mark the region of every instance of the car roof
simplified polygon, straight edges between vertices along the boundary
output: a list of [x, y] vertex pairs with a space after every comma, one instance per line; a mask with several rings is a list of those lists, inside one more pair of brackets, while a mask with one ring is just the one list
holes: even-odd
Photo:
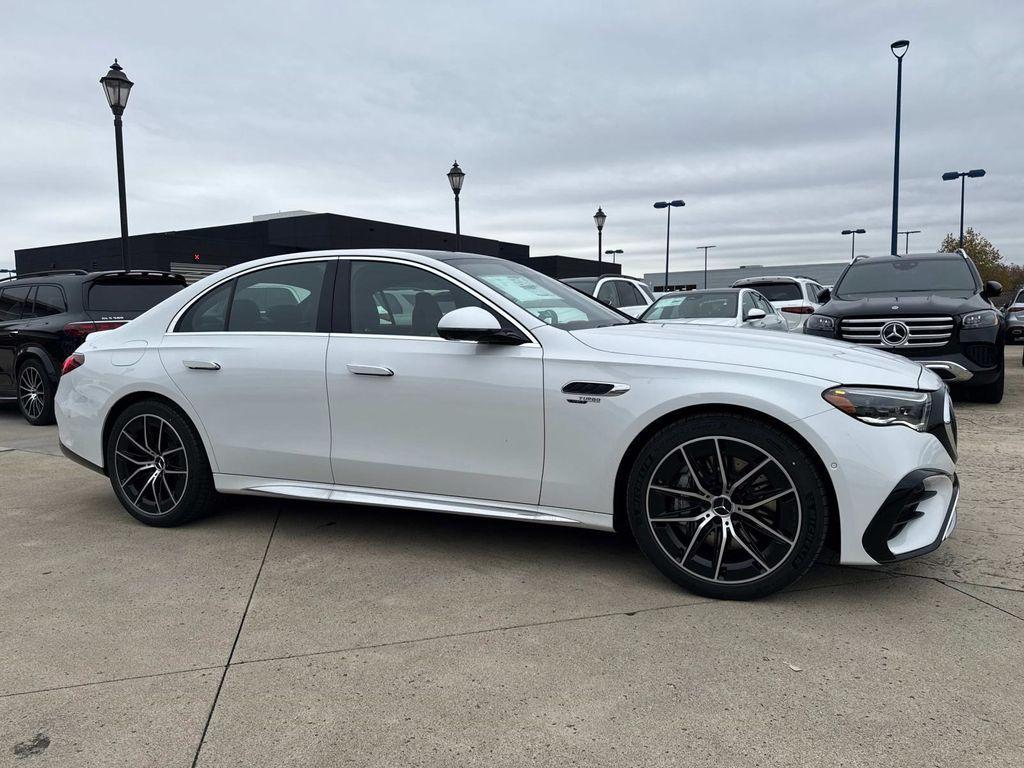
[[92, 281], [103, 278], [123, 276], [146, 276], [179, 279], [184, 283], [184, 277], [177, 273], [152, 270], [116, 270], [88, 272], [84, 270], [45, 270], [38, 272], [28, 273], [0, 280], [0, 288], [14, 286], [58, 283], [62, 285], [67, 283], [78, 284]]
[[905, 260], [945, 260], [964, 259], [967, 255], [957, 252], [929, 252], [923, 253], [896, 255], [866, 256], [858, 256], [854, 263], [861, 263], [865, 262], [874, 263], [892, 263]]
[[789, 282], [798, 283], [802, 281], [809, 282], [818, 282], [813, 279], [801, 276], [781, 275], [774, 276], [770, 275], [756, 277], [744, 278], [734, 281], [733, 286], [735, 287], [743, 285], [751, 285], [764, 282]]
[[737, 293], [748, 289], [737, 287], [723, 287], [725, 288], [703, 289], [695, 289], [683, 291], [674, 291], [667, 293], [663, 293], [658, 296], [658, 300], [669, 297], [678, 296], [698, 295], [708, 293]]

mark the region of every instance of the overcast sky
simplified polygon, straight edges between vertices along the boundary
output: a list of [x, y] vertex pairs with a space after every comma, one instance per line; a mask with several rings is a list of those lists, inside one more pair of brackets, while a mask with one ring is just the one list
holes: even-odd
[[452, 229], [452, 197], [444, 174], [456, 157], [467, 175], [461, 204], [464, 232], [528, 244], [533, 254], [596, 255], [595, 208], [606, 211], [605, 248], [623, 248], [628, 272], [659, 270], [664, 258], [664, 212], [651, 209], [654, 200], [682, 197], [687, 205], [673, 216], [673, 267], [697, 267], [699, 244], [714, 243], [713, 265], [830, 261], [849, 255], [842, 228], [865, 227], [857, 252], [886, 253], [889, 242], [896, 65], [888, 43], [904, 36], [912, 41], [904, 66], [901, 228], [924, 230], [911, 238], [911, 250], [931, 250], [958, 225], [959, 185], [939, 181], [945, 170], [984, 167], [989, 175], [968, 184], [967, 219], [1014, 261], [1024, 261], [1024, 48], [1024, 5], [1017, 2], [690, 2], [365, 2], [355, 1], [96, 3], [4, 0], [0, 58], [6, 74], [0, 128], [0, 267], [13, 266], [13, 249], [118, 235], [112, 118], [97, 81], [116, 55], [135, 85], [125, 117], [129, 226], [134, 234], [247, 221], [254, 214], [294, 209], [340, 213], [438, 229]]

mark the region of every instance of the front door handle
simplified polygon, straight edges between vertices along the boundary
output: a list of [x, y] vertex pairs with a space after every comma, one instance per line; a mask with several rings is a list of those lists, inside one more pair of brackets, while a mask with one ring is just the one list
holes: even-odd
[[187, 368], [195, 370], [206, 370], [215, 371], [220, 370], [221, 367], [219, 363], [210, 361], [190, 360], [184, 360], [183, 363]]
[[394, 375], [394, 370], [383, 366], [352, 364], [346, 365], [350, 373], [357, 375], [376, 376], [390, 377]]

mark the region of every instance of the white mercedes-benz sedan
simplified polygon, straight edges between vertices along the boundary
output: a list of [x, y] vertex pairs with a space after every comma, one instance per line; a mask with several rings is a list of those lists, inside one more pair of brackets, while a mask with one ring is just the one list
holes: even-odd
[[172, 526], [212, 511], [221, 492], [397, 507], [631, 532], [641, 549], [665, 575], [693, 592], [720, 598], [753, 598], [784, 588], [808, 570], [827, 541], [845, 564], [875, 564], [933, 551], [951, 532], [956, 522], [955, 421], [946, 388], [932, 372], [897, 356], [814, 337], [639, 323], [561, 283], [510, 261], [462, 253], [361, 251], [293, 254], [248, 262], [208, 276], [118, 329], [92, 334], [66, 362], [55, 401], [60, 441], [67, 456], [108, 476], [116, 496], [131, 515], [149, 525]]

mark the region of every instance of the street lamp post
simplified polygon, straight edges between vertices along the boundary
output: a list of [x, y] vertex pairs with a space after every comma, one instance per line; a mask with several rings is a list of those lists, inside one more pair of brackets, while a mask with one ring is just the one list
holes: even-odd
[[942, 175], [942, 180], [947, 181], [956, 180], [958, 177], [961, 181], [960, 229], [959, 240], [959, 246], [962, 248], [964, 244], [964, 209], [965, 187], [965, 180], [967, 177], [978, 178], [985, 176], [986, 172], [984, 169], [976, 169], [968, 171], [953, 171], [947, 172]]
[[695, 250], [704, 250], [704, 288], [707, 289], [708, 285], [708, 250], [717, 247], [716, 245], [705, 245], [701, 246], [697, 246]]
[[124, 73], [122, 68], [115, 59], [106, 76], [99, 79], [114, 117], [116, 156], [119, 198], [122, 257], [124, 271], [130, 270], [130, 255], [127, 216], [123, 147], [122, 130], [122, 117], [133, 84]]
[[920, 230], [910, 230], [906, 231], [901, 231], [897, 234], [905, 235], [905, 254], [909, 254], [909, 235], [912, 234], [920, 233]]
[[852, 235], [851, 246], [851, 262], [855, 259], [855, 242], [857, 234], [865, 234], [866, 230], [862, 228], [850, 229], [842, 230], [841, 235]]
[[600, 206], [599, 207], [593, 217], [598, 233], [598, 256], [599, 266], [602, 262], [602, 239], [603, 227], [607, 217]]
[[604, 253], [606, 255], [611, 255], [613, 263], [616, 263], [615, 256], [623, 254], [623, 249], [615, 249], [613, 250], [605, 250]]
[[679, 199], [670, 201], [660, 201], [653, 204], [654, 209], [667, 209], [666, 232], [665, 273], [664, 274], [664, 291], [668, 292], [669, 265], [670, 233], [671, 211], [672, 207], [683, 207], [686, 203], [682, 200]]
[[460, 194], [466, 174], [462, 170], [455, 161], [447, 174], [448, 179], [452, 190], [454, 194], [455, 205], [456, 245], [455, 251], [461, 251], [460, 207]]
[[899, 181], [901, 106], [902, 68], [902, 61], [911, 43], [907, 40], [899, 40], [891, 44], [891, 51], [898, 61], [896, 111], [893, 193], [893, 204], [891, 230], [891, 243], [890, 254], [897, 254], [897, 248]]

